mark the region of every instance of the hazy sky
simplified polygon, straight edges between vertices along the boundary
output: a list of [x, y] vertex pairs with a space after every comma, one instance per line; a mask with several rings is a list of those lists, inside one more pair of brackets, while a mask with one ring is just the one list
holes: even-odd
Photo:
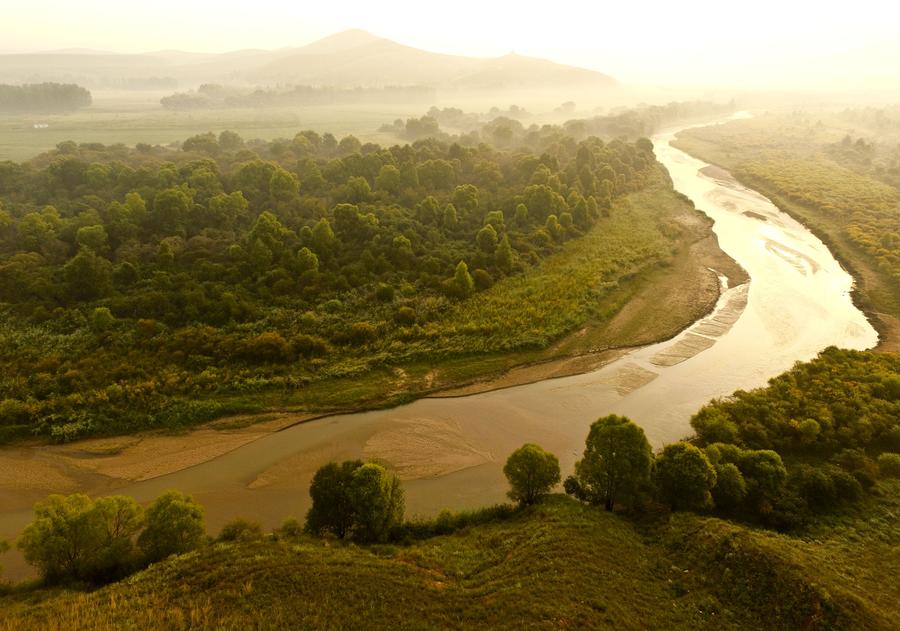
[[762, 82], [783, 85], [815, 81], [879, 78], [897, 81], [900, 76], [900, 4], [887, 0], [832, 3], [789, 0], [651, 2], [638, 0], [619, 0], [615, 2], [559, 0], [523, 3], [452, 0], [447, 2], [401, 1], [372, 2], [241, 0], [156, 0], [141, 3], [118, 0], [30, 0], [26, 2], [0, 0], [0, 51], [15, 52], [77, 47], [133, 52], [167, 49], [212, 52], [249, 48], [276, 48], [301, 45], [339, 30], [361, 28], [408, 45], [440, 52], [494, 57], [511, 51], [601, 70], [626, 81], [656, 83]]

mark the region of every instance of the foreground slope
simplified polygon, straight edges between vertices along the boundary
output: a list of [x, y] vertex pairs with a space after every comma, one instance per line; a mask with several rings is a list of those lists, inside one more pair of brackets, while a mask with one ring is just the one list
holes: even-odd
[[757, 531], [719, 520], [681, 513], [665, 523], [641, 524], [557, 496], [519, 516], [406, 546], [348, 547], [314, 540], [218, 544], [159, 564], [122, 582], [91, 593], [49, 591], [14, 593], [0, 600], [0, 628], [345, 628], [616, 628], [620, 629], [675, 628], [757, 629], [786, 628], [895, 628], [900, 621], [892, 605], [898, 594], [889, 576], [898, 569], [890, 548], [900, 532], [891, 517], [899, 508], [896, 485], [883, 487], [884, 497], [872, 500], [805, 539]]

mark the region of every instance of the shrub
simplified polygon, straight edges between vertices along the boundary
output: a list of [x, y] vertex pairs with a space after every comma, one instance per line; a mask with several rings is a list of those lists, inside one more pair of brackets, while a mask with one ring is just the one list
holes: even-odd
[[303, 536], [304, 532], [303, 526], [296, 518], [289, 518], [283, 522], [280, 528], [275, 531], [276, 539], [293, 540], [298, 540]]
[[734, 510], [743, 502], [747, 494], [747, 487], [743, 476], [737, 466], [731, 463], [715, 465], [716, 475], [716, 483], [711, 492], [716, 507], [726, 511]]
[[258, 522], [252, 521], [242, 518], [237, 518], [230, 521], [223, 526], [218, 537], [220, 541], [242, 542], [258, 540], [263, 537], [262, 527]]
[[886, 477], [900, 477], [900, 454], [896, 453], [883, 453], [877, 457], [877, 462], [881, 476]]

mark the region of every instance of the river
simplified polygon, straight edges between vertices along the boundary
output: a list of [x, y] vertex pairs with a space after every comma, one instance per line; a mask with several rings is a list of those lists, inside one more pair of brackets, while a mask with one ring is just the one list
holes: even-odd
[[[211, 531], [238, 514], [274, 526], [289, 516], [302, 518], [308, 506], [307, 486], [315, 469], [327, 460], [356, 457], [380, 458], [396, 468], [405, 482], [408, 515], [431, 515], [444, 508], [461, 509], [503, 501], [507, 487], [501, 469], [509, 452], [526, 442], [536, 442], [559, 456], [564, 477], [580, 455], [591, 421], [608, 413], [625, 414], [643, 427], [654, 448], [690, 435], [689, 416], [710, 399], [761, 385], [799, 360], [808, 360], [830, 344], [859, 350], [875, 346], [878, 335], [851, 300], [852, 280], [819, 239], [759, 194], [736, 183], [729, 175], [670, 146], [677, 129], [653, 137], [656, 155], [669, 171], [675, 186], [711, 218], [722, 249], [746, 269], [752, 282], [724, 290], [715, 311], [670, 341], [639, 348], [594, 372], [462, 397], [421, 399], [400, 408], [335, 416], [294, 426], [264, 437], [213, 460], [167, 475], [115, 489], [146, 502], [166, 489], [176, 488], [192, 494], [205, 506]], [[0, 513], [0, 535], [20, 531], [31, 512]], [[11, 558], [10, 574], [20, 574]]]

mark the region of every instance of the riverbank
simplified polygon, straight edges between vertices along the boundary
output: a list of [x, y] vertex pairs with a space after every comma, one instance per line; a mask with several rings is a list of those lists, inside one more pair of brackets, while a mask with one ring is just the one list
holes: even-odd
[[[270, 409], [262, 413], [231, 416], [180, 433], [146, 432], [130, 436], [88, 439], [62, 445], [24, 444], [0, 448], [0, 503], [12, 510], [23, 509], [50, 493], [82, 491], [90, 493], [110, 492], [125, 485], [167, 475], [213, 460], [270, 434], [323, 415], [388, 407], [422, 397], [460, 396], [594, 371], [618, 358], [632, 348], [669, 339], [712, 311], [720, 295], [720, 274], [731, 287], [746, 282], [747, 273], [720, 249], [710, 220], [675, 192], [658, 190], [649, 195], [631, 196], [632, 204], [663, 204], [669, 220], [676, 223], [685, 234], [684, 242], [665, 265], [650, 265], [609, 293], [601, 294], [589, 317], [580, 327], [543, 350], [450, 359], [426, 366], [401, 366], [349, 378], [312, 383], [295, 397], [292, 405]], [[644, 376], [638, 372], [618, 386], [625, 389], [636, 387]], [[355, 396], [359, 404], [349, 408], [346, 401]], [[579, 264], [574, 252], [570, 263]]]
[[878, 268], [869, 256], [847, 238], [842, 224], [836, 217], [828, 215], [811, 206], [785, 197], [772, 183], [761, 177], [754, 177], [742, 170], [746, 162], [764, 157], [764, 149], [757, 147], [743, 149], [731, 142], [725, 146], [691, 134], [691, 129], [679, 134], [671, 145], [692, 156], [709, 163], [726, 173], [742, 185], [758, 191], [772, 201], [777, 207], [800, 223], [824, 243], [843, 267], [852, 275], [855, 281], [855, 290], [851, 296], [856, 306], [863, 311], [879, 334], [879, 341], [874, 350], [888, 352], [900, 351], [900, 288]]

